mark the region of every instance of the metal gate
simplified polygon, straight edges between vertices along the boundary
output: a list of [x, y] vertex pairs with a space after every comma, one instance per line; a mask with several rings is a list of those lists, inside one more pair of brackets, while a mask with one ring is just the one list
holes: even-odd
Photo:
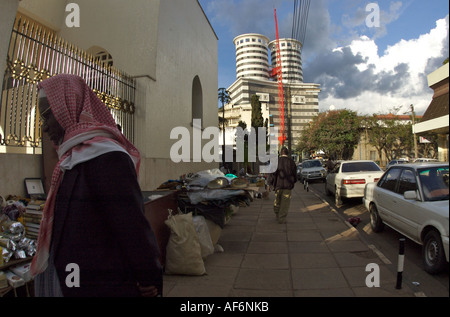
[[136, 81], [125, 73], [103, 63], [95, 57], [74, 46], [57, 35], [52, 31], [23, 17], [18, 15], [15, 21], [11, 35], [6, 68], [0, 98], [0, 152], [9, 152], [13, 148], [25, 150], [19, 152], [34, 153], [41, 147], [42, 137], [41, 126], [37, 108], [37, 84], [47, 78], [62, 73], [75, 74], [81, 76], [110, 110], [116, 122], [120, 125], [125, 136], [132, 142], [134, 141], [134, 132], [133, 115], [135, 111], [135, 99]]

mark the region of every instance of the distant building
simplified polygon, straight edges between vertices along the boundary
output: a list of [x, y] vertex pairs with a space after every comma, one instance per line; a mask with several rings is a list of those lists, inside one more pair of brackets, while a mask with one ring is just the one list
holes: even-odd
[[[234, 129], [241, 120], [246, 123], [247, 129], [251, 129], [251, 98], [254, 94], [259, 96], [263, 118], [269, 120], [269, 132], [271, 127], [280, 127], [280, 118], [278, 88], [276, 78], [270, 78], [271, 69], [276, 65], [275, 46], [276, 41], [270, 42], [266, 36], [254, 33], [240, 35], [233, 39], [236, 50], [236, 80], [227, 90], [231, 98], [230, 104], [225, 105], [225, 117], [228, 123], [226, 135], [227, 144], [233, 143]], [[286, 140], [284, 145], [292, 144], [290, 148], [294, 148], [300, 136], [301, 132], [319, 112], [319, 100], [320, 84], [303, 83], [303, 75], [301, 57], [301, 43], [294, 39], [280, 39], [281, 64], [284, 90], [284, 105]], [[272, 52], [269, 65], [269, 48]]]
[[428, 85], [434, 92], [432, 100], [424, 114], [421, 122], [414, 125], [414, 132], [420, 136], [425, 136], [432, 134], [437, 135], [438, 139], [438, 161], [447, 162], [449, 161], [448, 153], [449, 143], [449, 62], [435, 71], [428, 75]]
[[[374, 146], [369, 143], [368, 137], [366, 129], [361, 129], [360, 139], [356, 148], [354, 151], [352, 159], [355, 160], [372, 160], [376, 162], [382, 166], [385, 166], [389, 163], [384, 150], [380, 158], [377, 150]], [[390, 114], [380, 115], [376, 115], [380, 122], [387, 120], [395, 120], [397, 124], [412, 124], [412, 120], [411, 116], [407, 115], [395, 115], [391, 113]], [[422, 120], [422, 116], [414, 116], [418, 120]], [[405, 155], [401, 158], [408, 158], [409, 153], [405, 153]]]

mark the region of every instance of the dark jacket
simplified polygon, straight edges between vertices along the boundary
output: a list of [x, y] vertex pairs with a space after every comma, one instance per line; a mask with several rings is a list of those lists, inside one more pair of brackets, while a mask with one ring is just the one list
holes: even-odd
[[[154, 233], [144, 215], [144, 207], [142, 195], [132, 161], [127, 154], [120, 152], [111, 152], [76, 166], [71, 170], [66, 171], [56, 198], [55, 215], [53, 228], [52, 245], [54, 249], [55, 264], [64, 296], [80, 296], [84, 297], [139, 296], [137, 283], [144, 286], [154, 285], [162, 290], [162, 269], [158, 259], [159, 249]], [[80, 287], [67, 287], [65, 280], [72, 271], [66, 271], [66, 266], [71, 263], [79, 265]]]
[[268, 183], [276, 190], [281, 189], [293, 189], [296, 181], [297, 181], [296, 172], [296, 166], [293, 160], [286, 156], [280, 156], [278, 159], [278, 164], [276, 172], [269, 175]]

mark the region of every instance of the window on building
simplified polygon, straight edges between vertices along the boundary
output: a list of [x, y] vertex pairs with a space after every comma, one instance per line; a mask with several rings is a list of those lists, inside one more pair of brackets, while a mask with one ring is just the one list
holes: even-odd
[[112, 67], [113, 65], [113, 59], [111, 55], [107, 52], [105, 51], [101, 51], [95, 54], [95, 60], [99, 62], [108, 67]]
[[203, 119], [203, 99], [202, 88], [200, 80], [198, 76], [194, 76], [196, 77], [193, 79], [192, 88], [192, 119]]

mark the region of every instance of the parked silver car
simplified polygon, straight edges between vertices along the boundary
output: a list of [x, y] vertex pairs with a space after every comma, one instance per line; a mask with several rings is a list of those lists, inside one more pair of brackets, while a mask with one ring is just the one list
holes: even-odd
[[303, 182], [303, 181], [320, 180], [324, 181], [327, 175], [326, 169], [322, 166], [322, 162], [319, 160], [315, 159], [313, 160], [307, 160], [302, 162], [302, 164], [300, 176], [300, 181]]
[[417, 243], [423, 246], [422, 258], [425, 270], [432, 274], [440, 272], [444, 269], [449, 259], [449, 163], [416, 163], [395, 165], [386, 171], [377, 183], [366, 184], [363, 202], [366, 208], [370, 212], [371, 224], [373, 232], [380, 232], [387, 225]]

